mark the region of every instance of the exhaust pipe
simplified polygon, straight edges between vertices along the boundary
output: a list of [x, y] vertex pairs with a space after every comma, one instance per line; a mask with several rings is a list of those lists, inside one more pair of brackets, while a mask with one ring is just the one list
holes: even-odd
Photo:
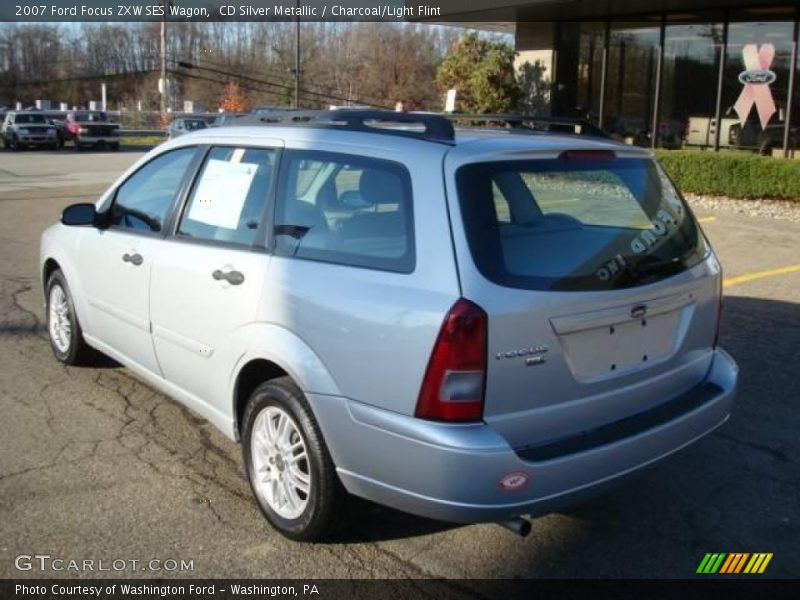
[[531, 532], [532, 526], [529, 521], [521, 517], [517, 517], [503, 521], [498, 521], [497, 524], [521, 537], [526, 537]]

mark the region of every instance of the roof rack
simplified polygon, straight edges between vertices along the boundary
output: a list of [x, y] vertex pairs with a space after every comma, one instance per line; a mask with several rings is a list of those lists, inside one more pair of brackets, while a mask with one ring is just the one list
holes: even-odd
[[[337, 129], [393, 135], [444, 143], [453, 143], [455, 138], [454, 128], [449, 119], [437, 114], [413, 113], [373, 110], [338, 109], [334, 110], [306, 111], [300, 110], [265, 112], [236, 119], [231, 125], [239, 126], [254, 125], [274, 125]], [[422, 130], [414, 128], [390, 127], [395, 125], [406, 126], [422, 126]]]
[[513, 114], [468, 114], [449, 113], [442, 116], [452, 121], [460, 121], [490, 123], [500, 122], [514, 129], [529, 131], [555, 132], [564, 134], [585, 135], [597, 137], [608, 138], [608, 134], [588, 120], [582, 118], [529, 116]]
[[546, 117], [509, 114], [474, 114], [407, 112], [397, 112], [385, 110], [344, 109], [330, 110], [305, 110], [288, 108], [241, 115], [228, 125], [238, 126], [267, 125], [310, 127], [385, 134], [450, 144], [455, 141], [455, 129], [452, 122], [491, 123], [501, 123], [518, 133], [554, 133], [609, 138], [604, 131], [585, 119], [565, 117]]

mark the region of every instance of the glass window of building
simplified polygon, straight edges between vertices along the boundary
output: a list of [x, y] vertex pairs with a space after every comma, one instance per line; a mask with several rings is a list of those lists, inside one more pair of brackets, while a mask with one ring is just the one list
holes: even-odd
[[[796, 57], [794, 86], [792, 97], [792, 102], [789, 137], [789, 150], [791, 155], [797, 158], [800, 151], [800, 57]], [[800, 54], [800, 21], [795, 28], [796, 38], [795, 42], [797, 49], [797, 53]]]
[[[658, 59], [660, 52], [660, 25], [636, 23], [611, 23], [609, 42], [609, 51], [604, 108], [604, 128], [614, 136], [636, 145], [650, 145], [650, 135], [656, 88], [656, 76]], [[660, 22], [660, 16], [653, 19]]]
[[683, 146], [705, 147], [714, 145], [715, 130], [714, 125], [719, 67], [723, 44], [724, 26], [719, 22], [675, 23], [668, 22], [665, 27], [658, 140], [658, 145], [669, 148], [679, 148]]
[[557, 63], [556, 114], [586, 118], [597, 124], [599, 119], [602, 84], [602, 66], [605, 38], [605, 22], [566, 22], [560, 24], [560, 49]]
[[[794, 28], [794, 11], [790, 8], [754, 9], [732, 13], [729, 28], [727, 52], [722, 89], [721, 147], [756, 150], [764, 154], [772, 154], [774, 150], [782, 149], [786, 118]], [[786, 20], [771, 20], [786, 16]]]

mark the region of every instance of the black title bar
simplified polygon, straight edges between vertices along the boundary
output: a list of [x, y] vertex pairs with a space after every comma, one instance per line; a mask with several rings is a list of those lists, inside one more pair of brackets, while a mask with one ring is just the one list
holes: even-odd
[[325, 0], [141, 0], [3, 0], [0, 4], [0, 21], [17, 22], [142, 22], [166, 20], [172, 22], [257, 21], [277, 22], [298, 20], [309, 22], [352, 22], [361, 21], [384, 22], [434, 20], [444, 20], [448, 11], [453, 12], [453, 7], [443, 9], [441, 2], [436, 0], [416, 2], [405, 0], [342, 0], [338, 2]]

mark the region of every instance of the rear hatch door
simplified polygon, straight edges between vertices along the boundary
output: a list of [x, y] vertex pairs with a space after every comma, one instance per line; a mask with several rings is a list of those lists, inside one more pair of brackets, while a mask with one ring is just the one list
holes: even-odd
[[445, 171], [452, 176], [449, 198], [463, 295], [481, 306], [489, 315], [489, 349], [484, 418], [516, 448], [561, 440], [634, 415], [680, 395], [702, 381], [709, 368], [718, 315], [720, 269], [689, 210], [659, 166], [643, 152], [599, 145], [592, 149], [496, 153], [483, 156], [455, 148], [448, 156]]

